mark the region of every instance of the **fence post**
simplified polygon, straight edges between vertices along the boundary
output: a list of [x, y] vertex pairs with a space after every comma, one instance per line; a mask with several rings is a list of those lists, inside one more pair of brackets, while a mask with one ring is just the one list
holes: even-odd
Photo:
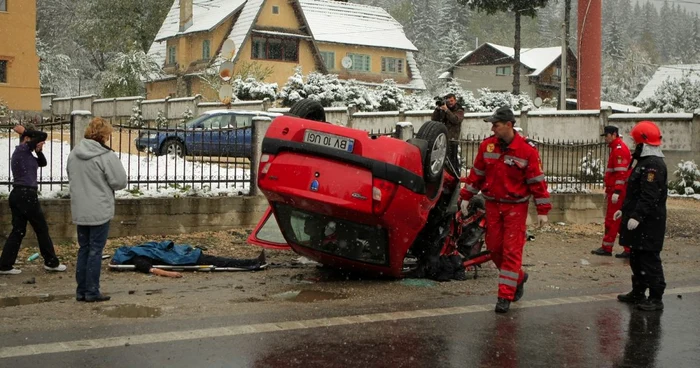
[[[170, 96], [166, 96], [164, 100], [164, 105], [163, 109], [165, 110], [163, 112], [165, 119], [166, 117], [166, 121], [169, 121], [169, 102]], [[158, 128], [158, 126], [155, 127]]]
[[[112, 120], [115, 121], [117, 120], [117, 97], [113, 98]], [[95, 110], [94, 107], [94, 101], [93, 104], [93, 111]]]
[[520, 126], [523, 130], [523, 135], [524, 133], [526, 137], [531, 135], [528, 130], [528, 111], [529, 109], [526, 105], [525, 107], [521, 108], [520, 115]]
[[269, 97], [265, 97], [263, 100], [262, 105], [262, 111], [268, 111], [270, 107], [271, 109], [272, 103]]
[[251, 145], [252, 153], [250, 163], [250, 175], [251, 179], [249, 192], [249, 196], [262, 195], [258, 190], [257, 179], [257, 171], [259, 166], [262, 148], [262, 144], [265, 134], [271, 123], [271, 119], [264, 117], [254, 117], [252, 122]]
[[352, 128], [353, 126], [353, 116], [357, 111], [357, 106], [351, 104], [351, 105], [347, 107], [347, 116], [348, 114], [347, 123], [347, 127]]
[[88, 111], [79, 110], [71, 111], [71, 123], [70, 127], [71, 133], [71, 149], [74, 149], [83, 137], [86, 129], [92, 119], [92, 112]]
[[700, 109], [693, 110], [693, 115], [691, 125], [692, 136], [691, 137], [691, 147], [693, 155], [694, 162], [700, 162], [700, 129], [695, 129], [695, 127], [700, 127]]
[[608, 107], [600, 109], [600, 119], [599, 134], [603, 134], [604, 132], [604, 127], [608, 125], [609, 125], [608, 120], [609, 116], [612, 115], [612, 109], [609, 105]]
[[405, 121], [405, 109], [400, 108], [398, 112], [398, 121], [401, 122]]
[[194, 105], [192, 112], [193, 116], [195, 117], [199, 116], [199, 110], [198, 112], [199, 107], [199, 103], [200, 103], [202, 99], [202, 95], [201, 94], [197, 94], [196, 96], [195, 94]]
[[401, 121], [397, 123], [396, 122], [395, 131], [396, 138], [406, 141], [414, 137], [414, 128], [412, 123]]

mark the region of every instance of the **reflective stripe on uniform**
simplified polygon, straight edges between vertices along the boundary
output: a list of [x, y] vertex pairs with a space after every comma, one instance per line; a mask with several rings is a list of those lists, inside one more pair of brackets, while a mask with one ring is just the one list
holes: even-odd
[[518, 163], [521, 168], [524, 168], [528, 166], [529, 162], [527, 159], [523, 159], [518, 157], [507, 155], [505, 155], [504, 158], [506, 160], [511, 160]]
[[505, 270], [500, 270], [500, 275], [502, 276], [506, 276], [511, 278], [518, 279], [519, 277], [519, 273], [514, 272]]
[[484, 158], [493, 159], [499, 159], [501, 155], [500, 153], [488, 152], [487, 152], [483, 154], [484, 156]]
[[485, 172], [476, 168], [472, 168], [471, 170], [478, 176], [485, 176]]
[[531, 184], [544, 181], [545, 179], [544, 173], [540, 175], [535, 177], [527, 180], [526, 181], [527, 184]]
[[612, 247], [614, 246], [614, 242], [607, 242], [603, 241], [602, 244], [604, 246], [608, 246]]
[[625, 184], [625, 181], [623, 180], [616, 180], [615, 183], [615, 185], [621, 185]]
[[608, 168], [607, 167], [606, 172], [613, 172], [613, 168]]
[[465, 186], [465, 189], [471, 193], [476, 194], [480, 193], [479, 192], [479, 189], [476, 188], [468, 184], [468, 185]]
[[538, 198], [540, 199], [535, 199], [535, 204], [538, 205], [545, 204], [549, 204], [550, 202], [550, 198]]
[[621, 172], [625, 172], [629, 169], [626, 167], [617, 167], [612, 170], [614, 171]]
[[491, 201], [496, 201], [502, 203], [521, 203], [529, 201], [530, 197], [530, 196], [516, 200], [510, 200], [504, 199], [496, 200], [495, 197], [490, 197], [486, 195], [483, 195], [484, 199]]
[[499, 284], [503, 284], [509, 286], [516, 287], [518, 286], [517, 281], [509, 279], [501, 278], [499, 278]]

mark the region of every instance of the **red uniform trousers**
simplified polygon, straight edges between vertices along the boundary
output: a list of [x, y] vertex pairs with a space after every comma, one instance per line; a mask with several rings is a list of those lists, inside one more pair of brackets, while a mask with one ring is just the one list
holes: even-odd
[[[608, 252], [612, 252], [612, 250], [616, 240], [621, 222], [621, 218], [617, 220], [613, 220], [614, 213], [621, 209], [625, 196], [624, 192], [619, 195], [617, 203], [613, 205], [611, 198], [613, 194], [606, 195], [607, 199], [607, 207], [605, 217], [605, 231], [602, 243], [602, 248]], [[630, 250], [629, 246], [623, 245], [624, 251], [629, 252]]]
[[523, 250], [526, 240], [526, 221], [528, 213], [528, 202], [520, 203], [503, 203], [486, 200], [486, 230], [485, 241], [494, 263], [500, 271], [499, 276], [499, 286], [498, 297], [513, 301], [517, 286], [524, 279], [524, 273], [521, 268]]

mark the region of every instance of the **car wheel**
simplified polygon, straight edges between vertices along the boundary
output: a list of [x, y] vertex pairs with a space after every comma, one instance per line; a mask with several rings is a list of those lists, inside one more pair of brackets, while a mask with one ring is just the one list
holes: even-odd
[[290, 109], [289, 114], [302, 118], [322, 122], [326, 122], [326, 118], [324, 108], [318, 101], [310, 99], [303, 99], [296, 102]]
[[428, 182], [438, 182], [442, 177], [444, 164], [446, 158], [448, 141], [447, 138], [447, 129], [445, 125], [440, 122], [430, 121], [423, 124], [417, 133], [416, 138], [424, 140], [428, 142], [428, 150], [427, 154], [423, 159], [423, 163], [424, 179]]
[[175, 155], [179, 157], [184, 157], [186, 153], [185, 147], [181, 142], [177, 140], [172, 139], [167, 141], [163, 144], [161, 150], [161, 155]]

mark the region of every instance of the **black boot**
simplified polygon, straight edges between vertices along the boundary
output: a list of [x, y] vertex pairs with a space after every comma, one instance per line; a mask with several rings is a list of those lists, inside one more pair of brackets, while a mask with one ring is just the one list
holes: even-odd
[[112, 298], [110, 296], [106, 296], [106, 295], [101, 294], [96, 297], [85, 297], [85, 302], [91, 303], [96, 302], [103, 302], [108, 301]]
[[638, 304], [646, 301], [646, 298], [644, 294], [633, 291], [630, 292], [626, 294], [619, 294], [617, 297], [618, 301], [625, 303], [634, 304]]
[[591, 250], [591, 254], [602, 256], [612, 256], [612, 252], [611, 251], [607, 251], [603, 248], [601, 247], [597, 249], [592, 251]]
[[495, 310], [496, 313], [505, 313], [509, 311], [511, 301], [503, 298], [498, 298]]
[[664, 309], [664, 305], [661, 299], [652, 299], [650, 298], [639, 304], [637, 304], [637, 309], [645, 311], [659, 311]]
[[615, 258], [629, 259], [630, 257], [630, 252], [624, 251], [615, 255]]
[[524, 283], [528, 281], [529, 276], [526, 272], [524, 275], [523, 281], [519, 284], [518, 284], [515, 295], [513, 301], [516, 302], [520, 300], [524, 294]]

